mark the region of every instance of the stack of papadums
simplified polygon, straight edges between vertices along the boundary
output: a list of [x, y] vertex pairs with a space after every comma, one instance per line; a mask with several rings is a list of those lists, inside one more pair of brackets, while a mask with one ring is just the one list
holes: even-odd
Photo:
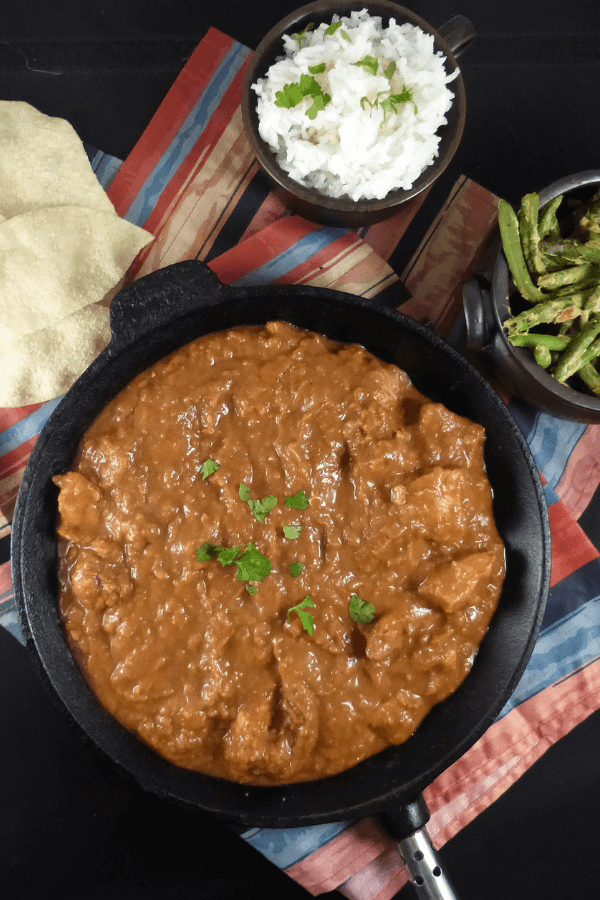
[[150, 233], [120, 218], [94, 174], [81, 141], [68, 121], [44, 115], [25, 102], [0, 101], [0, 406], [21, 406], [53, 399], [67, 390], [110, 340], [109, 306], [136, 254], [154, 238]]

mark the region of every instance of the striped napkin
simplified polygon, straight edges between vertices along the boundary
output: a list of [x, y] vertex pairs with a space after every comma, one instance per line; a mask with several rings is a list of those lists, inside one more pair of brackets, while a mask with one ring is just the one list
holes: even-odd
[[[203, 259], [224, 283], [253, 286], [274, 283], [312, 284], [374, 298], [426, 322], [460, 348], [463, 334], [461, 284], [473, 272], [496, 221], [498, 199], [468, 178], [441, 179], [432, 190], [413, 199], [385, 223], [361, 229], [322, 227], [290, 213], [259, 171], [243, 132], [240, 109], [241, 85], [250, 50], [212, 28], [196, 49], [126, 162], [90, 150], [92, 166], [121, 216], [151, 231], [157, 239], [139, 255], [130, 272], [130, 280], [183, 259]], [[527, 440], [543, 478], [550, 512], [553, 557], [552, 586], [541, 633], [529, 664], [512, 697], [484, 736], [424, 792], [432, 814], [427, 830], [438, 849], [504, 792], [553, 744], [600, 706], [600, 554], [578, 523], [600, 482], [600, 426], [562, 421], [507, 396], [506, 401]], [[352, 900], [389, 900], [408, 879], [395, 844], [382, 833], [375, 819], [285, 830], [252, 829], [242, 837], [314, 895], [336, 889]], [[16, 495], [32, 446], [59, 399], [44, 404], [0, 411], [0, 623], [22, 641], [14, 600], [7, 552]]]

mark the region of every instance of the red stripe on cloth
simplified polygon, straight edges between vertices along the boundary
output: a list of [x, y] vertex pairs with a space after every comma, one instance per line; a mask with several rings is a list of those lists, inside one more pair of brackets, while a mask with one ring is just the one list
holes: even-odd
[[177, 196], [188, 181], [190, 175], [196, 167], [199, 160], [204, 160], [223, 134], [230, 122], [239, 105], [242, 84], [247, 63], [240, 69], [219, 105], [218, 114], [211, 117], [197, 142], [191, 150], [175, 174], [163, 190], [152, 212], [144, 224], [144, 228], [154, 233], [156, 228], [160, 225], [167, 212], [170, 217], [177, 208]]
[[211, 261], [209, 265], [212, 270], [223, 283], [230, 284], [261, 267], [293, 247], [300, 240], [320, 227], [297, 216], [290, 216], [269, 226]]
[[284, 277], [278, 280], [280, 283], [295, 284], [301, 284], [311, 280], [316, 274], [315, 270], [320, 269], [326, 271], [332, 266], [337, 265], [354, 252], [361, 241], [356, 235], [349, 233], [334, 241], [326, 247], [294, 269], [289, 271]]
[[41, 402], [33, 405], [18, 407], [0, 407], [0, 431], [4, 431], [26, 418], [42, 407], [45, 403]]
[[339, 892], [350, 900], [391, 900], [400, 889], [407, 881], [407, 873], [399, 851], [394, 846], [354, 875], [338, 888]]
[[549, 506], [549, 514], [552, 544], [552, 554], [551, 587], [583, 566], [600, 556], [599, 552], [580, 527], [564, 504], [559, 501]]
[[139, 140], [119, 170], [107, 192], [119, 215], [123, 217], [158, 162], [166, 152], [197, 101], [233, 44], [233, 40], [216, 29], [211, 28], [199, 44], [171, 88]]
[[585, 431], [572, 452], [565, 470], [556, 489], [557, 494], [569, 509], [574, 518], [578, 519], [586, 509], [600, 483], [600, 425], [588, 425]]
[[36, 435], [1, 458], [0, 475], [3, 479], [15, 474], [20, 468], [24, 468], [36, 442], [38, 435]]
[[427, 828], [436, 848], [441, 847], [489, 806], [514, 783], [554, 744], [597, 710], [600, 690], [600, 658], [580, 671], [545, 689], [494, 724], [470, 750], [439, 777], [424, 793], [432, 815]]
[[284, 870], [314, 896], [334, 889], [369, 864], [382, 853], [390, 850], [393, 845], [390, 838], [384, 835], [379, 825], [372, 818], [364, 818], [305, 859]]
[[252, 236], [263, 228], [265, 228], [289, 214], [289, 210], [285, 205], [282, 192], [277, 190], [270, 192], [249, 223], [245, 231], [240, 240], [240, 242]]
[[[10, 593], [12, 597], [12, 591], [13, 587], [12, 582], [11, 566], [10, 561], [0, 565], [0, 597], [6, 593]], [[6, 600], [11, 599], [8, 596]]]
[[362, 234], [363, 239], [387, 262], [419, 209], [430, 192], [430, 187], [401, 206], [398, 212], [381, 222], [369, 227], [366, 233]]

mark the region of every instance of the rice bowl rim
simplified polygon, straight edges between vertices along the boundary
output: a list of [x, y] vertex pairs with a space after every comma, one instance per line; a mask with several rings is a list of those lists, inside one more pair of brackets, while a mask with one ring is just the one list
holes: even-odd
[[[280, 187], [313, 211], [355, 217], [364, 214], [391, 213], [399, 206], [429, 187], [445, 170], [456, 152], [463, 134], [466, 115], [466, 100], [464, 83], [456, 57], [440, 33], [415, 13], [389, 0], [375, 0], [371, 3], [349, 0], [317, 0], [296, 10], [278, 22], [264, 37], [251, 58], [244, 78], [242, 92], [242, 117], [248, 139], [259, 164]], [[398, 25], [407, 24], [415, 25], [434, 38], [434, 49], [443, 53], [448, 74], [458, 73], [451, 83], [454, 98], [447, 116], [448, 122], [437, 131], [441, 138], [438, 155], [432, 164], [424, 169], [409, 189], [394, 189], [383, 198], [358, 200], [328, 197], [316, 188], [304, 185], [293, 179], [281, 168], [271, 147], [260, 137], [258, 115], [256, 109], [257, 98], [251, 86], [260, 78], [264, 78], [271, 65], [284, 54], [282, 35], [300, 31], [312, 21], [317, 26], [322, 22], [329, 24], [334, 14], [346, 16], [364, 9], [372, 16], [381, 16], [383, 26], [387, 27], [390, 18], [395, 18]]]

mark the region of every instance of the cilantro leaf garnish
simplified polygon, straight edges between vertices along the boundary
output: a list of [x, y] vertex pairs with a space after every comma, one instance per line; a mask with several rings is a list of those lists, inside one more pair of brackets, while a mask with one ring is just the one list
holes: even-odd
[[248, 486], [244, 484], [240, 484], [239, 489], [239, 496], [241, 500], [247, 503], [256, 519], [260, 522], [264, 523], [266, 516], [274, 509], [277, 504], [277, 497], [273, 495], [268, 496], [262, 500], [250, 499], [250, 492]]
[[217, 558], [222, 564], [224, 566], [233, 564], [241, 549], [242, 549], [241, 545], [233, 548], [222, 549]]
[[313, 76], [303, 73], [300, 78], [299, 82], [284, 85], [284, 90], [276, 92], [275, 105], [285, 108], [293, 108], [299, 104], [304, 98], [308, 97], [313, 98], [313, 102], [305, 114], [313, 121], [317, 115], [331, 100], [331, 96], [323, 92], [322, 88]]
[[327, 104], [331, 101], [331, 95], [324, 93], [314, 97], [313, 103], [306, 113], [307, 116], [312, 120], [314, 120], [319, 112], [324, 109]]
[[247, 584], [245, 588], [247, 592], [251, 594], [255, 594], [256, 593], [258, 589], [256, 585]]
[[313, 74], [320, 74], [326, 72], [326, 64], [324, 61], [323, 63], [314, 65], [315, 66], [309, 66], [309, 72]]
[[209, 459], [202, 463], [199, 470], [202, 475], [202, 480], [204, 481], [213, 474], [221, 468], [220, 464], [213, 460]]
[[289, 571], [292, 577], [298, 577], [302, 572], [304, 568], [304, 564], [300, 561], [296, 561], [289, 566]]
[[291, 508], [301, 510], [308, 508], [309, 502], [306, 492], [303, 490], [299, 490], [295, 495], [285, 498], [285, 505]]
[[251, 541], [245, 551], [235, 560], [238, 569], [237, 580], [244, 581], [261, 581], [271, 572], [272, 568], [271, 561], [258, 550]]
[[332, 22], [330, 26], [325, 30], [325, 35], [333, 35], [342, 25], [342, 20], [336, 22]]
[[389, 79], [391, 79], [395, 73], [397, 68], [397, 65], [395, 61], [391, 61], [387, 67], [384, 70], [383, 74]]
[[283, 91], [277, 91], [276, 94], [275, 105], [284, 108], [293, 108], [301, 102], [304, 97], [304, 95], [301, 90], [299, 83], [294, 82], [284, 85]]
[[384, 123], [389, 110], [396, 115], [398, 112], [398, 105], [402, 103], [411, 102], [414, 107], [415, 113], [419, 112], [414, 102], [412, 92], [409, 88], [404, 87], [401, 93], [392, 94], [380, 103], [381, 108], [384, 110]]
[[305, 526], [299, 525], [292, 525], [288, 526], [283, 526], [284, 537], [289, 540], [295, 540], [299, 538], [300, 534], [304, 527]]
[[352, 594], [349, 606], [349, 611], [351, 619], [355, 622], [363, 624], [371, 622], [375, 615], [375, 608], [372, 603], [363, 600], [355, 594]]
[[209, 542], [205, 542], [201, 547], [196, 550], [196, 557], [198, 562], [211, 561], [217, 553], [224, 550], [225, 548], [215, 545]]
[[304, 629], [311, 635], [314, 633], [314, 617], [309, 613], [305, 612], [305, 607], [314, 608], [314, 603], [309, 594], [305, 599], [295, 606], [288, 609], [287, 618], [289, 623], [291, 621], [290, 617], [292, 612], [297, 612], [299, 616]]
[[364, 68], [372, 74], [376, 76], [379, 64], [378, 59], [370, 55], [366, 55], [362, 60], [356, 62], [355, 65], [359, 66]]
[[299, 47], [301, 46], [301, 41], [306, 38], [307, 34], [314, 29], [314, 23], [309, 23], [303, 31], [293, 34], [298, 43]]

